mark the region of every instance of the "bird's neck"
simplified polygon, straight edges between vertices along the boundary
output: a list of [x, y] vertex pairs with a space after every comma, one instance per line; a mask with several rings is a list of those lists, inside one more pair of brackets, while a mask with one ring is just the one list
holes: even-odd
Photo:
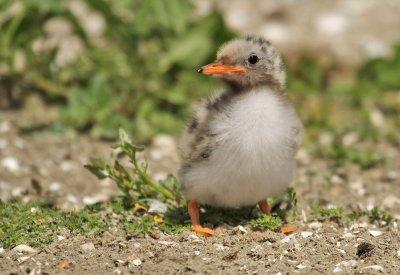
[[224, 81], [227, 87], [227, 92], [234, 95], [235, 94], [240, 94], [253, 89], [263, 88], [263, 87], [274, 90], [275, 91], [284, 93], [285, 88], [284, 84], [274, 81], [267, 81], [255, 84], [256, 85], [245, 85], [232, 81], [226, 80]]

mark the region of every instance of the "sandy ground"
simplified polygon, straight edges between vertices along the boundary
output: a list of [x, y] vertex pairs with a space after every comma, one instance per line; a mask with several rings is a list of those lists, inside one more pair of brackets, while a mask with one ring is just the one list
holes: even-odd
[[[189, 231], [174, 235], [159, 233], [152, 237], [132, 238], [116, 227], [108, 230], [103, 237], [90, 239], [79, 236], [67, 235], [47, 247], [32, 254], [18, 253], [12, 250], [0, 251], [0, 274], [81, 273], [101, 274], [109, 273], [170, 274], [198, 273], [203, 274], [286, 274], [298, 272], [306, 274], [353, 273], [400, 273], [400, 237], [396, 223], [400, 217], [400, 201], [397, 196], [400, 192], [400, 156], [398, 147], [384, 143], [371, 144], [376, 147], [386, 158], [385, 164], [368, 170], [362, 170], [354, 165], [347, 165], [337, 170], [330, 169], [330, 160], [312, 158], [304, 148], [299, 152], [297, 176], [294, 185], [302, 214], [296, 223], [300, 228], [300, 232], [287, 236], [281, 233], [253, 231], [249, 228], [241, 228], [236, 224], [222, 226], [224, 235], [210, 238], [199, 237]], [[89, 136], [74, 134], [61, 135], [47, 132], [21, 134], [20, 127], [29, 122], [30, 117], [22, 111], [2, 112], [0, 127], [0, 193], [3, 200], [17, 198], [28, 202], [40, 196], [55, 196], [57, 205], [65, 209], [80, 208], [86, 204], [110, 199], [116, 192], [111, 182], [100, 182], [85, 170], [82, 166], [90, 156], [110, 156], [109, 143], [93, 140]], [[396, 219], [394, 223], [374, 230], [375, 226], [366, 222], [359, 222], [341, 226], [331, 222], [310, 222], [310, 204], [316, 202], [327, 205], [368, 208], [374, 206], [389, 210]], [[167, 136], [157, 136], [145, 154], [149, 159], [153, 177], [163, 177], [169, 172], [175, 172], [178, 164], [174, 139]], [[40, 190], [31, 183], [34, 178], [40, 184]]]

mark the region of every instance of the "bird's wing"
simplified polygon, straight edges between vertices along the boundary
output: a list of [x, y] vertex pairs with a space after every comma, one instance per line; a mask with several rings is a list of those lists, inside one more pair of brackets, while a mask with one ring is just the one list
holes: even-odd
[[209, 141], [208, 126], [211, 116], [210, 112], [207, 107], [210, 101], [208, 100], [203, 100], [196, 106], [193, 114], [186, 129], [181, 138], [179, 144], [179, 149], [182, 160], [186, 163], [190, 163], [195, 160], [201, 158], [206, 158], [208, 154], [207, 151], [209, 151]]

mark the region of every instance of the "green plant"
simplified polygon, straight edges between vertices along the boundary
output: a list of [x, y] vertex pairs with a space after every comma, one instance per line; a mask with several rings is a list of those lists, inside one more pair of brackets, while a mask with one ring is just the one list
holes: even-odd
[[253, 229], [260, 230], [267, 230], [276, 231], [280, 229], [282, 225], [282, 221], [279, 217], [267, 215], [263, 215], [257, 219], [250, 221], [250, 224]]
[[334, 221], [340, 223], [343, 217], [343, 209], [339, 207], [328, 207], [330, 208], [323, 207], [317, 204], [313, 204], [312, 206], [311, 204], [311, 212], [313, 216], [316, 220], [322, 221], [329, 220]]
[[93, 159], [91, 163], [84, 166], [100, 179], [109, 178], [115, 182], [122, 194], [122, 198], [126, 206], [131, 207], [138, 203], [147, 204], [152, 199], [160, 199], [167, 202], [171, 205], [179, 205], [182, 200], [179, 189], [179, 182], [172, 176], [167, 177], [166, 179], [158, 183], [154, 182], [149, 176], [147, 172], [147, 163], [140, 164], [137, 158], [137, 153], [144, 148], [134, 145], [128, 135], [124, 130], [120, 129], [119, 134], [120, 142], [112, 148], [119, 149], [128, 157], [131, 167], [123, 166], [117, 158], [113, 164], [109, 164], [100, 159]]

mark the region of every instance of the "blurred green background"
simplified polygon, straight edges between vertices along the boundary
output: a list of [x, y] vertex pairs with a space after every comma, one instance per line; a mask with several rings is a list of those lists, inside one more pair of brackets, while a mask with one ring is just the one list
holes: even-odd
[[[143, 141], [160, 132], [174, 134], [181, 130], [195, 100], [206, 95], [220, 87], [217, 81], [194, 73], [197, 67], [212, 60], [219, 45], [238, 35], [226, 27], [220, 13], [213, 11], [204, 16], [194, 14], [192, 2], [182, 0], [159, 1], [155, 0], [137, 1], [126, 0], [116, 1], [98, 0], [76, 1], [25, 0], [21, 1], [0, 1], [0, 87], [2, 108], [24, 108], [25, 101], [31, 94], [38, 95], [47, 106], [57, 106], [59, 115], [57, 121], [45, 127], [56, 129], [74, 128], [101, 138], [114, 138], [119, 127], [126, 129], [137, 139]], [[308, 55], [289, 57], [288, 92], [295, 103], [308, 130], [306, 140], [312, 140], [323, 131], [331, 132], [337, 136], [356, 131], [360, 139], [388, 139], [397, 143], [399, 139], [400, 90], [400, 46], [395, 46], [392, 58], [368, 60], [358, 69], [346, 70], [331, 62], [321, 62], [316, 56]], [[383, 126], [381, 117], [388, 118]]]

